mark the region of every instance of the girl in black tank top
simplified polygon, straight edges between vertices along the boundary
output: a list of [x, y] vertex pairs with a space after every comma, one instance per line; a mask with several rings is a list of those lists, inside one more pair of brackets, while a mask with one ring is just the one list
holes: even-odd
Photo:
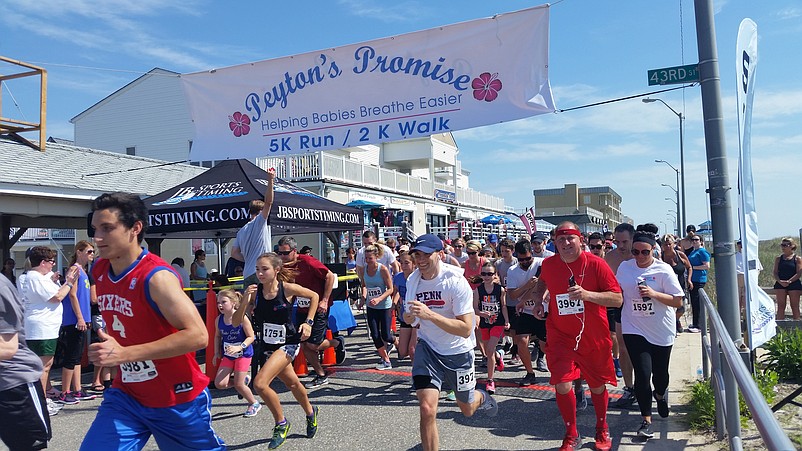
[[474, 299], [473, 304], [475, 313], [480, 319], [479, 330], [487, 359], [487, 369], [488, 377], [485, 389], [492, 395], [495, 391], [494, 374], [496, 370], [500, 371], [504, 370], [503, 351], [496, 351], [496, 346], [506, 330], [510, 328], [505, 298], [506, 293], [503, 287], [496, 282], [496, 269], [492, 262], [486, 262], [480, 269], [479, 275], [482, 281], [473, 292]]
[[[307, 437], [313, 437], [317, 429], [317, 407], [313, 407], [309, 401], [306, 389], [295, 373], [292, 362], [299, 354], [304, 341], [309, 338], [319, 299], [318, 293], [288, 281], [292, 279], [292, 273], [283, 267], [283, 261], [276, 253], [265, 253], [257, 259], [256, 273], [259, 284], [246, 287], [244, 298], [234, 315], [232, 325], [236, 327], [242, 323], [251, 303], [255, 301], [254, 312], [255, 330], [268, 350], [272, 352], [253, 380], [253, 385], [271, 412], [276, 423], [269, 446], [273, 450], [286, 440], [290, 427], [289, 423], [284, 416], [278, 395], [270, 386], [273, 380], [277, 377], [290, 389], [307, 416]], [[296, 325], [291, 321], [292, 305], [291, 299], [296, 296], [310, 298], [310, 304], [306, 318], [298, 318]]]

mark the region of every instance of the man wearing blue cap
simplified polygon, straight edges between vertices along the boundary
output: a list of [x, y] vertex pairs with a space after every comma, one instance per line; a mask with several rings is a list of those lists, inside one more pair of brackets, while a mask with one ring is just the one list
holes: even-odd
[[[499, 412], [496, 402], [485, 390], [475, 389], [474, 350], [475, 345], [471, 340], [475, 326], [472, 290], [459, 268], [441, 263], [442, 242], [436, 235], [426, 234], [416, 238], [410, 251], [418, 267], [407, 279], [406, 306], [404, 321], [414, 326], [420, 325], [412, 372], [413, 382], [420, 404], [422, 446], [425, 451], [439, 449], [439, 435], [436, 422], [436, 417], [440, 391], [444, 388], [454, 389], [458, 406], [464, 415], [470, 417], [478, 410], [486, 411], [487, 415], [493, 417]], [[475, 396], [477, 390], [481, 396]]]

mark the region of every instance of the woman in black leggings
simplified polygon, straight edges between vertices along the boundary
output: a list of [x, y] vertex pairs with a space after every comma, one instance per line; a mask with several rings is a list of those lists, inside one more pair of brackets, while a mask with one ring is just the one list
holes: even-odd
[[622, 321], [623, 337], [634, 369], [635, 381], [634, 386], [635, 394], [643, 419], [637, 433], [640, 437], [652, 438], [652, 397], [656, 400], [658, 412], [662, 418], [668, 416], [667, 390], [669, 381], [669, 360], [675, 336], [675, 309], [681, 306], [684, 293], [671, 266], [653, 256], [656, 241], [654, 235], [648, 232], [635, 232], [632, 244], [633, 259], [621, 263], [616, 275], [623, 292]]

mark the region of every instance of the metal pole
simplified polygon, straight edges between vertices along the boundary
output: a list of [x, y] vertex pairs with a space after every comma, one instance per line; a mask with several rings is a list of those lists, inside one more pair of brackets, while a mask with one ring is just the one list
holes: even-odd
[[686, 194], [684, 155], [684, 127], [683, 125], [684, 117], [681, 112], [678, 114], [680, 125], [680, 167], [682, 183], [681, 188], [681, 205], [682, 211], [681, 222], [678, 228], [682, 230], [678, 234], [679, 237], [683, 236], [683, 233], [687, 224], [685, 192]]
[[[720, 96], [720, 79], [717, 54], [712, 0], [694, 0], [695, 10], [700, 79], [703, 109], [703, 120], [706, 146], [708, 179], [710, 184], [709, 192], [713, 238], [713, 254], [715, 259], [717, 304], [720, 316], [733, 342], [740, 340], [740, 326], [738, 296], [735, 266], [735, 255], [730, 194], [726, 149], [724, 145], [724, 130]], [[725, 369], [724, 376], [727, 423], [731, 448], [736, 445], [732, 437], [740, 437], [740, 423], [738, 401], [738, 390], [732, 371]]]
[[[677, 198], [677, 236], [679, 240], [683, 236], [682, 231], [683, 230], [682, 221], [684, 218], [684, 211], [685, 207], [684, 198], [684, 184], [680, 188], [680, 172], [677, 172], [677, 183], [678, 189], [676, 194]], [[680, 190], [682, 190], [683, 196], [682, 203], [680, 203]], [[682, 217], [680, 214], [680, 206], [683, 212]], [[684, 179], [684, 169], [682, 173]]]

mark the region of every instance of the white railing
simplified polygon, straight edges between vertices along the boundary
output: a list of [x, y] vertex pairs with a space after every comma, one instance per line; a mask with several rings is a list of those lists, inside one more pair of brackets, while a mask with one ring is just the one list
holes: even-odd
[[[28, 228], [20, 237], [19, 239], [24, 241], [51, 240], [75, 240], [75, 230], [71, 229], [58, 229], [36, 228]], [[17, 232], [18, 228], [12, 228], [9, 235], [12, 236]]]
[[[331, 154], [318, 152], [308, 154], [258, 158], [257, 165], [264, 169], [275, 168], [278, 177], [290, 181], [301, 181], [319, 179], [345, 182], [389, 192], [395, 192], [433, 200], [434, 188], [449, 191], [455, 191], [453, 186], [409, 175]], [[456, 188], [457, 204], [477, 207], [499, 212], [505, 210], [504, 199], [470, 189]]]

